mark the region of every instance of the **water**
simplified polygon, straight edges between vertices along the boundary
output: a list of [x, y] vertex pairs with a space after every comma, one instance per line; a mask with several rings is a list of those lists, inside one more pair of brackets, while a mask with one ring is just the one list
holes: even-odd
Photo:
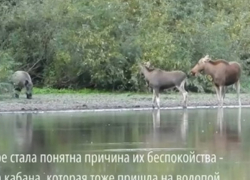
[[[0, 154], [2, 159], [4, 153], [8, 158], [6, 162], [0, 161], [0, 173], [2, 177], [9, 175], [15, 175], [19, 172], [26, 175], [38, 175], [43, 179], [48, 179], [46, 175], [80, 175], [89, 179], [103, 179], [96, 175], [112, 175], [117, 179], [131, 179], [134, 177], [139, 180], [151, 177], [159, 179], [163, 176], [174, 179], [178, 176], [184, 178], [185, 175], [189, 176], [194, 175], [207, 177], [219, 172], [220, 180], [248, 180], [250, 176], [249, 166], [250, 158], [250, 113], [249, 108], [231, 108], [229, 109], [197, 109], [179, 110], [107, 112], [98, 112], [31, 114], [4, 114], [0, 115]], [[66, 163], [58, 162], [41, 162], [40, 154], [53, 154], [57, 155], [68, 154], [81, 154], [81, 163], [71, 162]], [[216, 155], [216, 162], [187, 162], [191, 159], [182, 158], [180, 163], [173, 157], [189, 155], [185, 157], [190, 157], [191, 153], [200, 154]], [[20, 154], [24, 155], [31, 154], [37, 157], [36, 162], [28, 162], [22, 163], [20, 158], [16, 163], [13, 154]], [[93, 161], [99, 155], [113, 156], [114, 163], [106, 160], [100, 162], [85, 162], [87, 154], [91, 155]], [[166, 162], [165, 155], [172, 157], [172, 162]], [[123, 157], [123, 159], [116, 159], [116, 157]], [[157, 160], [157, 155], [162, 158]], [[150, 151], [152, 156], [148, 156]], [[149, 158], [147, 157], [155, 157], [155, 159]], [[134, 159], [137, 155], [138, 159]]]

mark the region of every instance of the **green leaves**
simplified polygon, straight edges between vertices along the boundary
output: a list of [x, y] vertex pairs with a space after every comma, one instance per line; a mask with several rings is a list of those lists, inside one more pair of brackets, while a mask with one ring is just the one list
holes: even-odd
[[[60, 88], [92, 88], [110, 90], [145, 90], [145, 80], [138, 72], [137, 61], [150, 61], [156, 67], [166, 70], [181, 70], [188, 73], [201, 57], [207, 54], [214, 58], [222, 58], [230, 61], [235, 60], [241, 61], [244, 68], [244, 74], [248, 75], [250, 71], [248, 60], [250, 59], [249, 50], [250, 45], [249, 38], [249, 8], [245, 1], [225, 0], [219, 1], [207, 0], [183, 0], [179, 1], [171, 0], [166, 1], [118, 0], [107, 1], [91, 0], [82, 1], [78, 0], [59, 0], [55, 1], [47, 0], [40, 1], [22, 0], [13, 5], [7, 1], [0, 5], [0, 59], [0, 69], [7, 73], [1, 73], [1, 77], [6, 78], [9, 72], [20, 69], [29, 71], [34, 81], [35, 85]], [[190, 78], [188, 89], [196, 91], [211, 91], [211, 85], [202, 76], [198, 78]]]

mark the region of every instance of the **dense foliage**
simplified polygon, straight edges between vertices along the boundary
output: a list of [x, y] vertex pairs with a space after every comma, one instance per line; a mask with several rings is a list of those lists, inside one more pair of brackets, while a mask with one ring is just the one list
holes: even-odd
[[[222, 58], [230, 61], [235, 60], [240, 62], [244, 68], [244, 74], [242, 78], [242, 85], [248, 88], [250, 67], [248, 63], [250, 56], [249, 52], [250, 42], [250, 6], [247, 0], [164, 0], [83, 0], [39, 0], [0, 0], [0, 78], [6, 80], [9, 73], [19, 69], [29, 71], [36, 86], [41, 87], [66, 88], [93, 88], [109, 90], [140, 90], [145, 89], [145, 85], [136, 62], [150, 60], [154, 66], [167, 70], [179, 69], [188, 72], [202, 56], [208, 54], [214, 58]], [[211, 83], [202, 75], [198, 78], [190, 77], [188, 88], [193, 91], [211, 90]]]

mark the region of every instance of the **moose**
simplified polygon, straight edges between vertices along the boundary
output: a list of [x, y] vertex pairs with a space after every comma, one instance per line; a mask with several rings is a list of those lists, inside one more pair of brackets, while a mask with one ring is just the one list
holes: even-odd
[[184, 72], [180, 71], [166, 71], [161, 69], [155, 68], [150, 67], [151, 65], [149, 61], [143, 64], [139, 63], [139, 65], [141, 72], [144, 76], [147, 82], [149, 87], [153, 89], [152, 107], [155, 108], [155, 103], [157, 106], [159, 110], [160, 108], [160, 101], [159, 94], [161, 90], [168, 89], [176, 87], [182, 94], [183, 98], [182, 106], [185, 108], [187, 107], [187, 97], [188, 93], [185, 89], [185, 85], [187, 77], [187, 76]]
[[236, 88], [237, 93], [237, 97], [239, 105], [240, 106], [241, 106], [240, 93], [240, 85], [241, 69], [241, 65], [237, 62], [233, 61], [229, 62], [223, 59], [212, 60], [209, 56], [210, 55], [206, 55], [206, 56], [200, 59], [196, 65], [192, 68], [191, 73], [193, 76], [197, 76], [202, 70], [206, 75], [210, 75], [216, 91], [218, 101], [218, 105], [222, 108], [225, 96], [225, 91], [226, 87], [234, 84]]

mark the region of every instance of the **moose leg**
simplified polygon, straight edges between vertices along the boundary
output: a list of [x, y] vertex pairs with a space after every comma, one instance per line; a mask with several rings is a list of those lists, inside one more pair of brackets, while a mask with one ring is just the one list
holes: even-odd
[[241, 105], [240, 92], [240, 81], [238, 80], [235, 84], [236, 89], [237, 93], [237, 97], [239, 105], [240, 107]]
[[153, 94], [152, 101], [152, 106], [154, 110], [155, 107], [156, 95], [155, 90], [154, 88], [153, 90]]
[[177, 89], [181, 92], [183, 96], [183, 100], [182, 105], [183, 103], [183, 108], [186, 108], [187, 106], [187, 97], [188, 93], [187, 92], [185, 89], [185, 80], [181, 82], [183, 83], [180, 84], [180, 86], [176, 86]]
[[219, 86], [219, 93], [220, 103], [220, 107], [224, 106], [223, 105], [223, 92], [224, 86]]
[[218, 105], [220, 104], [220, 98], [219, 93], [219, 89], [217, 85], [215, 85], [216, 95], [217, 95]]
[[157, 89], [156, 91], [155, 89], [156, 101], [158, 109], [160, 108], [160, 103], [159, 90]]
[[222, 95], [223, 99], [225, 99], [226, 87], [227, 86], [224, 86], [222, 91]]

